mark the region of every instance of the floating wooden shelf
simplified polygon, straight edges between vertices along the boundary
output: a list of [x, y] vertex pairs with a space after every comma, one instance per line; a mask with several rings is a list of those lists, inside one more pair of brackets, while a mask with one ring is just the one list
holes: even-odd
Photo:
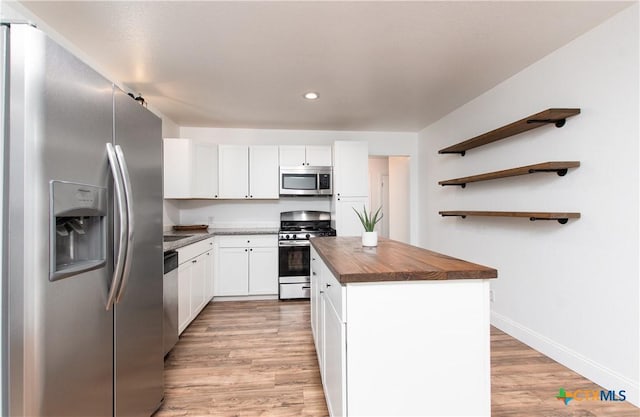
[[556, 212], [521, 212], [499, 211], [440, 211], [439, 214], [444, 217], [453, 216], [458, 216], [464, 218], [467, 216], [480, 216], [503, 217], [515, 217], [528, 218], [532, 221], [539, 220], [556, 220], [561, 224], [566, 224], [569, 219], [576, 219], [581, 217], [580, 213]]
[[504, 170], [470, 176], [442, 181], [438, 183], [443, 186], [452, 185], [464, 187], [465, 188], [467, 183], [483, 181], [517, 176], [531, 174], [539, 172], [555, 172], [560, 176], [565, 176], [569, 168], [580, 167], [580, 161], [557, 161], [555, 162], [547, 162], [525, 166]]
[[456, 153], [464, 156], [467, 150], [488, 144], [508, 137], [552, 123], [559, 128], [565, 125], [566, 118], [576, 115], [580, 113], [580, 108], [575, 109], [548, 109], [507, 125], [443, 149], [437, 151], [441, 154]]

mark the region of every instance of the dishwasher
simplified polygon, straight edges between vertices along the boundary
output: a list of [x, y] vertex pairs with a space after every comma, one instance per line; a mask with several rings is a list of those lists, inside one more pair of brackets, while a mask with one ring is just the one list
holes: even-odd
[[163, 343], [164, 355], [167, 355], [178, 341], [178, 253], [175, 251], [166, 251], [164, 255], [163, 297]]

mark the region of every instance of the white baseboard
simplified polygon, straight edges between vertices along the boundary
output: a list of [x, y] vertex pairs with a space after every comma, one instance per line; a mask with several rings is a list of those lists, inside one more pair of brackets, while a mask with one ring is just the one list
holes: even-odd
[[625, 390], [628, 402], [640, 408], [640, 382], [632, 380], [546, 337], [504, 316], [492, 311], [491, 316], [491, 324], [524, 343], [597, 384], [609, 390]]
[[268, 300], [277, 300], [279, 295], [254, 295], [252, 296], [216, 296], [209, 302], [215, 302], [236, 301], [245, 301]]

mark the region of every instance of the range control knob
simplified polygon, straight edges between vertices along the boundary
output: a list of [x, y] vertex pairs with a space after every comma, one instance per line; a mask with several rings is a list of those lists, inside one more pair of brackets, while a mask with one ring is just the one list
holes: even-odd
[[288, 234], [284, 237], [287, 239], [291, 238], [290, 237]]
[[295, 234], [294, 233], [292, 238], [295, 239], [297, 238], [297, 235]]
[[306, 236], [306, 239], [309, 239], [311, 237], [310, 234], [306, 234], [305, 238]]

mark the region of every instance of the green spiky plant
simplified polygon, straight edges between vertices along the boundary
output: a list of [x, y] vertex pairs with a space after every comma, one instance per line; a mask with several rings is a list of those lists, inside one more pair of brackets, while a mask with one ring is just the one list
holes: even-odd
[[376, 212], [372, 216], [372, 212], [367, 213], [365, 206], [363, 204], [363, 209], [362, 213], [358, 212], [354, 207], [353, 209], [359, 218], [366, 232], [373, 232], [376, 224], [382, 219], [383, 215], [381, 212], [381, 207], [378, 208]]

